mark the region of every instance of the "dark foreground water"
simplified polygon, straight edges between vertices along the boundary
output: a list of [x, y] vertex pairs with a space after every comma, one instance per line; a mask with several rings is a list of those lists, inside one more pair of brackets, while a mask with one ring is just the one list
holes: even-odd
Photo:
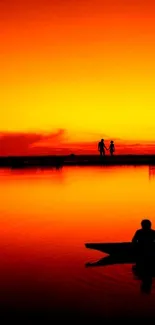
[[84, 263], [96, 261], [105, 255], [101, 253], [85, 249], [84, 242], [109, 242], [130, 241], [142, 218], [149, 217], [155, 227], [155, 185], [154, 170], [147, 167], [114, 167], [108, 168], [96, 167], [70, 168], [66, 167], [60, 170], [25, 170], [20, 171], [0, 170], [0, 307], [1, 317], [4, 325], [9, 317], [10, 325], [14, 319], [21, 324], [25, 322], [28, 324], [37, 322], [54, 324], [67, 322], [72, 324], [89, 323], [107, 323], [116, 320], [125, 322], [134, 320], [138, 321], [142, 320], [146, 322], [155, 319], [155, 285], [153, 280], [151, 292], [147, 294], [141, 291], [141, 280], [136, 278], [132, 271], [132, 265], [128, 264], [91, 268], [86, 268]]

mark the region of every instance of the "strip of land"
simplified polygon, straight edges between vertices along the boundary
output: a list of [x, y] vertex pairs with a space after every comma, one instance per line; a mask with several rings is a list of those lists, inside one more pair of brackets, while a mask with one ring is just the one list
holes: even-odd
[[155, 155], [122, 155], [108, 156], [101, 157], [97, 155], [69, 155], [67, 156], [28, 156], [22, 157], [0, 157], [0, 167], [3, 168], [5, 167], [10, 168], [19, 168], [42, 167], [53, 167], [60, 168], [64, 166], [98, 166], [103, 165], [107, 166], [112, 165], [148, 165], [152, 166], [155, 165]]

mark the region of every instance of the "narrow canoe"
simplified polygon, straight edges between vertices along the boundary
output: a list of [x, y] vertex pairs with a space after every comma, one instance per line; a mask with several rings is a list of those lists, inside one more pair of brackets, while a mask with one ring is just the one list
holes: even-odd
[[[125, 255], [134, 256], [136, 253], [136, 246], [131, 242], [123, 242], [119, 243], [86, 243], [85, 246], [87, 248], [100, 251], [107, 254], [112, 255], [122, 255], [127, 256]], [[151, 247], [151, 250], [154, 256], [155, 254], [155, 242], [153, 245], [153, 251]], [[137, 247], [138, 249], [138, 246]]]

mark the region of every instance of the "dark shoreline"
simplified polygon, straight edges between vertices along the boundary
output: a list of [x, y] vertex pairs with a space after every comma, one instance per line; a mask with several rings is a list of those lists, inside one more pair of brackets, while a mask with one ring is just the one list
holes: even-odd
[[64, 166], [113, 166], [118, 165], [116, 166], [131, 165], [144, 165], [155, 166], [155, 155], [117, 155], [112, 157], [110, 156], [101, 157], [98, 155], [70, 155], [66, 156], [36, 156], [4, 157], [0, 157], [0, 168], [20, 168], [43, 167], [53, 167], [60, 168]]

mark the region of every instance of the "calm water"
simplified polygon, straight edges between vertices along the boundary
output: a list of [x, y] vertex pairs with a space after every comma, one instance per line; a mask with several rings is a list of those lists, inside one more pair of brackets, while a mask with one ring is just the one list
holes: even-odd
[[71, 321], [90, 319], [103, 319], [115, 317], [134, 317], [155, 316], [155, 287], [154, 282], [150, 295], [142, 294], [140, 290], [140, 280], [135, 279], [132, 272], [131, 265], [116, 265], [97, 268], [85, 268], [85, 262], [94, 261], [102, 257], [101, 253], [89, 250], [84, 247], [84, 242], [130, 241], [142, 218], [147, 217], [151, 219], [155, 228], [155, 185], [154, 170], [149, 170], [149, 167], [90, 167], [78, 168], [74, 167], [57, 170], [38, 170], [20, 171], [0, 170], [0, 275], [0, 306], [2, 311], [29, 313], [50, 317]]

